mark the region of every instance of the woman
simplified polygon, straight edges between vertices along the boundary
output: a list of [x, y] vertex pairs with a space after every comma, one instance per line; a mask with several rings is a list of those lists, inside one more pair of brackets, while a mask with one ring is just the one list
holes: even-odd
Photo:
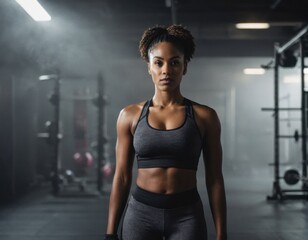
[[167, 28], [154, 27], [145, 31], [140, 42], [139, 49], [142, 57], [147, 63], [149, 73], [153, 80], [155, 91], [153, 98], [148, 101], [126, 107], [119, 114], [117, 125], [116, 168], [110, 199], [107, 231], [105, 239], [117, 239], [117, 229], [129, 195], [131, 185], [133, 161], [136, 155], [138, 170], [136, 185], [128, 202], [123, 220], [122, 233], [123, 240], [203, 240], [207, 239], [207, 232], [202, 203], [196, 187], [196, 172], [200, 155], [203, 151], [206, 174], [206, 185], [216, 231], [217, 240], [227, 239], [226, 228], [226, 203], [223, 177], [222, 172], [222, 153], [220, 139], [220, 123], [215, 111], [209, 107], [196, 103], [185, 98], [181, 93], [180, 88], [182, 77], [187, 71], [187, 65], [192, 57], [195, 48], [194, 39], [188, 30], [178, 25], [173, 25]]

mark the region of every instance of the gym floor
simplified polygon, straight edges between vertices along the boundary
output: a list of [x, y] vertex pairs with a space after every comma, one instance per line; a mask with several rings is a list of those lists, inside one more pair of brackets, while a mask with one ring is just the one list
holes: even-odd
[[[49, 194], [49, 185], [45, 185], [34, 191], [15, 202], [5, 206], [1, 206], [0, 213], [0, 240], [102, 240], [106, 226], [109, 191], [111, 185], [105, 185], [106, 194], [98, 195], [91, 192], [71, 194], [64, 194], [59, 197], [55, 197]], [[229, 240], [302, 240], [307, 239], [308, 233], [308, 201], [302, 200], [286, 200], [282, 202], [272, 201], [267, 201], [266, 196], [271, 193], [271, 187], [272, 179], [268, 176], [255, 174], [252, 176], [225, 176], [225, 181], [227, 193], [228, 207], [228, 228]], [[205, 211], [209, 232], [209, 239], [214, 239], [214, 230], [211, 218], [211, 214], [207, 202], [206, 190], [201, 185], [203, 181], [200, 176], [199, 183], [199, 191], [205, 206]]]

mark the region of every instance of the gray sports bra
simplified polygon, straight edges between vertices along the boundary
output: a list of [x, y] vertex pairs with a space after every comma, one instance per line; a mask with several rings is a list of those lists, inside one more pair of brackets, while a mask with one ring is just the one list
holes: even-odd
[[197, 170], [199, 160], [203, 144], [203, 140], [194, 118], [193, 108], [190, 100], [184, 98], [185, 108], [186, 114], [184, 123], [179, 127], [174, 129], [166, 130], [155, 129], [149, 125], [148, 120], [149, 107], [153, 105], [152, 100], [148, 100], [143, 107], [140, 117], [135, 130], [133, 143], [135, 150], [138, 166], [138, 168], [165, 168], [172, 167], [186, 169], [192, 169]]

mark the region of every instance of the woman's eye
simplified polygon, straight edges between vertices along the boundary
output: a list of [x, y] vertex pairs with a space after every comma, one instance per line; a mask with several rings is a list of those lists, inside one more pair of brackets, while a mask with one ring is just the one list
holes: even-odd
[[172, 66], [176, 66], [179, 65], [179, 61], [172, 61], [171, 64]]
[[162, 66], [162, 62], [160, 61], [155, 61], [154, 64], [158, 66]]

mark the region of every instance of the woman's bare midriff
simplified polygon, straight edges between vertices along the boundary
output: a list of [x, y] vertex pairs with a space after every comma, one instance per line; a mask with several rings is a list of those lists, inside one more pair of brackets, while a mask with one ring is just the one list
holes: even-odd
[[196, 187], [196, 171], [194, 170], [173, 168], [138, 168], [138, 174], [136, 182], [139, 187], [148, 191], [157, 193], [170, 194], [182, 192], [189, 190]]

